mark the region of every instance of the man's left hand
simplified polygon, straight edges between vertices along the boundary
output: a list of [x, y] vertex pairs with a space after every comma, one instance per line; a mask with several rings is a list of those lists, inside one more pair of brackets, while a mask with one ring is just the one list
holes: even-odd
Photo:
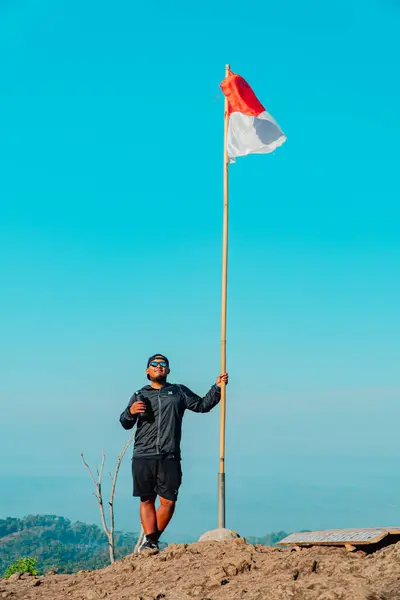
[[229, 377], [228, 373], [223, 373], [225, 374], [221, 374], [217, 377], [216, 384], [218, 387], [222, 387], [223, 384], [227, 385], [228, 383]]

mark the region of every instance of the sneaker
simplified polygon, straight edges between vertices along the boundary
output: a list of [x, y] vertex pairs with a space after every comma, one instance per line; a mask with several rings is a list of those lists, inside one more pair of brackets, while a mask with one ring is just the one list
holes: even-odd
[[143, 539], [137, 550], [138, 554], [139, 553], [146, 550], [159, 550], [159, 548], [158, 543], [150, 540], [145, 536], [143, 536]]

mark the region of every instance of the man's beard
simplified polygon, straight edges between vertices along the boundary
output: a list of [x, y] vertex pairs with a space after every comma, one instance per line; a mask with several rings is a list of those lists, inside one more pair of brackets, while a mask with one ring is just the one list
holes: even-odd
[[160, 376], [150, 377], [150, 379], [151, 381], [159, 384], [165, 384], [167, 380], [167, 376], [165, 375], [158, 375]]

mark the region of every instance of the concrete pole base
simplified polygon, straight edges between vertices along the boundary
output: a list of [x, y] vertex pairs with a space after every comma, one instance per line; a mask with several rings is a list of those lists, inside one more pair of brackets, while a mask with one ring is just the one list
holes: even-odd
[[204, 533], [200, 536], [199, 541], [200, 542], [217, 541], [221, 542], [222, 541], [228, 541], [239, 538], [241, 536], [236, 532], [226, 528], [216, 528], [218, 529], [211, 530]]

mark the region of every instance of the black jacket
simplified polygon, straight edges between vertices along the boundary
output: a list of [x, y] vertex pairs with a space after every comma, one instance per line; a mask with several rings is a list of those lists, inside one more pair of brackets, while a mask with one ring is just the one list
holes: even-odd
[[[128, 406], [120, 416], [120, 422], [125, 429], [131, 429], [137, 422], [137, 430], [135, 436], [134, 457], [173, 456], [180, 459], [180, 446], [183, 416], [186, 409], [200, 413], [207, 413], [220, 402], [221, 391], [217, 385], [213, 385], [204, 398], [199, 397], [186, 387], [182, 385], [168, 383], [159, 390], [147, 385], [133, 395], [130, 400]], [[144, 401], [146, 405], [146, 419], [130, 413], [130, 406], [139, 399]]]

